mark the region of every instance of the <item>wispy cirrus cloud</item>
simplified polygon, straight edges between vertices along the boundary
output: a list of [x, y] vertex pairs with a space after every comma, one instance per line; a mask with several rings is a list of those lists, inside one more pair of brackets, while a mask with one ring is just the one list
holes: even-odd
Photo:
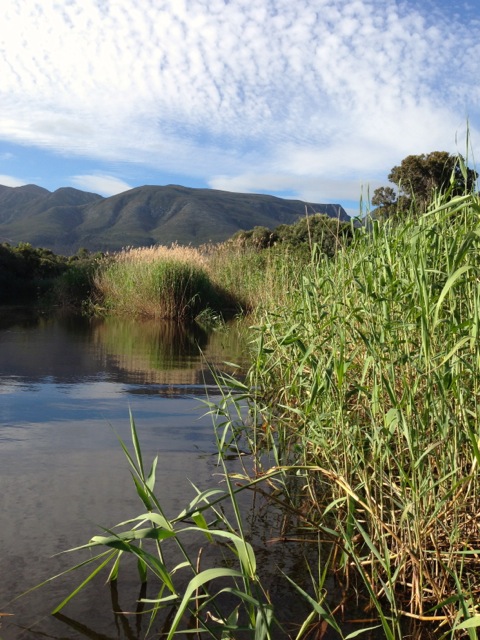
[[283, 0], [212, 0], [205, 2], [186, 0], [119, 0], [113, 4], [95, 0], [76, 0], [58, 5], [3, 0], [0, 37], [4, 44], [0, 64], [0, 137], [13, 142], [28, 143], [104, 161], [130, 162], [204, 179], [211, 186], [241, 190], [272, 189], [279, 184], [286, 190], [338, 200], [337, 188], [353, 193], [360, 182], [375, 181], [408, 154], [440, 149], [454, 150], [456, 133], [463, 135], [468, 115], [474, 142], [480, 133], [480, 19], [474, 6], [456, 14], [437, 3], [397, 2], [393, 0]]

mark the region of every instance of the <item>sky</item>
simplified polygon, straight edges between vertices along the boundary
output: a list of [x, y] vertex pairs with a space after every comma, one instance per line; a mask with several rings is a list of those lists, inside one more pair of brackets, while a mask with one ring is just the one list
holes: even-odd
[[169, 184], [243, 192], [265, 193], [317, 203], [340, 203], [354, 216], [379, 186], [387, 185], [389, 171], [408, 155], [440, 150], [468, 155], [470, 167], [480, 156], [480, 4], [475, 0], [93, 0], [2, 0], [0, 28], [0, 184], [13, 187], [34, 183], [52, 191], [61, 187], [72, 187], [109, 196], [144, 184]]

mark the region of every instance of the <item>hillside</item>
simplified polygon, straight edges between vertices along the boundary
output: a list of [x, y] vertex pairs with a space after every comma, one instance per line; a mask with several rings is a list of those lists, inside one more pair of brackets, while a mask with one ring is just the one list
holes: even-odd
[[0, 185], [0, 242], [18, 243], [27, 241], [34, 246], [48, 248], [57, 253], [70, 254], [83, 247], [91, 251], [114, 251], [126, 246], [145, 246], [175, 242], [197, 246], [207, 242], [223, 241], [240, 229], [247, 230], [257, 226], [264, 226], [272, 229], [281, 224], [291, 224], [305, 214], [322, 213], [348, 221], [348, 216], [340, 205], [306, 203], [296, 200], [288, 200], [266, 195], [236, 193], [207, 189], [196, 189], [173, 185], [139, 187], [108, 198], [71, 188], [62, 188], [52, 192], [35, 185], [8, 187]]

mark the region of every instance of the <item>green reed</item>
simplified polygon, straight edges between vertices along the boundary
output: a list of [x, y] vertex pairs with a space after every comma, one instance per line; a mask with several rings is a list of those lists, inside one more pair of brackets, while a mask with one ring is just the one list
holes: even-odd
[[285, 296], [294, 285], [296, 278], [291, 278], [293, 272], [287, 265], [306, 263], [305, 255], [288, 247], [274, 247], [262, 250], [240, 246], [227, 242], [198, 248], [176, 246], [168, 247], [160, 246], [128, 249], [107, 257], [100, 262], [93, 278], [93, 291], [90, 302], [91, 309], [97, 312], [159, 318], [191, 319], [200, 316], [203, 322], [208, 323], [233, 314], [247, 314], [261, 307], [270, 290], [277, 289], [281, 282]]
[[[166, 634], [170, 638], [187, 624], [212, 637], [236, 637], [244, 631], [257, 638], [276, 637], [274, 609], [259, 580], [254, 553], [244, 533], [237, 492], [253, 487], [289, 513], [290, 529], [281, 533], [285, 540], [306, 537], [318, 544], [319, 562], [305, 562], [305, 582], [294, 584], [301, 597], [311, 608], [295, 639], [324, 635], [326, 623], [342, 638], [342, 612], [362, 607], [364, 611], [351, 639], [378, 626], [388, 640], [404, 638], [404, 620], [418, 622], [418, 637], [425, 637], [426, 625], [434, 625], [436, 637], [475, 637], [480, 624], [480, 477], [480, 343], [480, 200], [475, 193], [453, 198], [438, 195], [423, 217], [412, 214], [400, 224], [374, 222], [357, 231], [348, 247], [339, 244], [334, 258], [327, 258], [314, 247], [309, 263], [275, 258], [274, 252], [262, 256], [263, 291], [254, 284], [249, 287], [257, 296], [252, 363], [246, 379], [217, 374], [221, 400], [207, 405], [215, 420], [217, 444], [227, 489], [197, 492], [191, 503], [174, 518], [167, 519], [154, 492], [156, 462], [146, 474], [133, 420], [132, 427], [133, 455], [123, 445], [143, 507], [142, 514], [93, 539], [83, 548], [93, 551], [99, 546], [108, 549], [85, 562], [98, 564], [79, 589], [104, 567], [110, 566], [109, 579], [116, 580], [120, 560], [129, 555], [138, 560], [141, 580], [153, 573], [159, 585], [158, 597], [150, 600], [152, 623], [161, 608], [174, 608]], [[252, 466], [230, 477], [222, 455], [233, 448], [254, 453]], [[216, 540], [227, 543], [223, 565], [201, 567], [201, 547]], [[175, 543], [180, 559], [168, 567], [165, 546]], [[193, 533], [200, 536], [196, 552], [185, 546], [182, 540]], [[227, 611], [220, 598], [226, 592], [237, 600]], [[294, 583], [291, 577], [284, 575], [285, 585]], [[329, 575], [337, 579], [333, 591]]]
[[222, 303], [221, 294], [213, 284], [205, 269], [202, 265], [168, 256], [162, 256], [155, 260], [122, 259], [121, 256], [107, 259], [98, 271], [95, 278], [96, 295], [105, 309], [109, 312], [139, 316], [167, 318], [191, 318], [207, 308], [218, 309]]
[[[108, 583], [115, 583], [120, 576], [122, 567], [130, 559], [136, 561], [140, 582], [153, 581], [157, 589], [156, 597], [141, 597], [139, 603], [146, 607], [142, 613], [150, 615], [147, 636], [151, 633], [158, 614], [163, 611], [162, 636], [170, 640], [179, 632], [202, 634], [214, 638], [235, 638], [240, 633], [259, 640], [272, 638], [272, 631], [277, 625], [269, 599], [260, 582], [253, 547], [246, 539], [236, 494], [248, 487], [235, 488], [221, 459], [220, 463], [226, 482], [226, 489], [212, 488], [202, 491], [193, 486], [193, 498], [175, 517], [168, 518], [162, 508], [155, 485], [158, 459], [154, 459], [148, 472], [145, 466], [135, 421], [130, 415], [132, 451], [119, 439], [132, 475], [134, 485], [142, 506], [140, 514], [103, 531], [103, 535], [94, 535], [87, 544], [68, 550], [77, 554], [88, 552], [87, 558], [64, 572], [47, 580], [35, 589], [69, 573], [89, 567], [89, 573], [76, 588], [57, 605], [51, 614], [57, 614], [100, 573], [106, 573]], [[209, 546], [216, 550], [214, 562], [204, 559], [203, 551]]]
[[376, 610], [387, 637], [402, 638], [402, 617], [468, 630], [472, 638], [480, 620], [480, 572], [479, 485], [480, 313], [480, 204], [477, 194], [453, 198], [439, 196], [424, 217], [411, 216], [400, 225], [374, 222], [355, 236], [353, 244], [329, 260], [314, 252], [311, 263], [302, 270], [301, 284], [286, 304], [276, 305], [273, 294], [270, 309], [258, 319], [258, 352], [250, 373], [251, 399], [255, 427], [247, 430], [253, 448], [262, 453], [266, 438], [274, 455], [274, 474], [283, 469], [285, 484], [300, 473], [302, 477], [301, 508], [297, 491], [290, 506], [299, 513], [299, 525], [313, 531], [328, 531], [336, 551], [330, 562], [346, 585], [355, 582], [367, 596], [366, 606]]

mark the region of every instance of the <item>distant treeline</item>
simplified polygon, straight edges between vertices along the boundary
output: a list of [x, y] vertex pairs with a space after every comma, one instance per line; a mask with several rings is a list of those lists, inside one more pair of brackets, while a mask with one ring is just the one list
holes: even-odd
[[[5, 243], [0, 245], [0, 304], [7, 304], [33, 302], [43, 302], [58, 305], [77, 306], [88, 299], [91, 293], [93, 278], [103, 254], [99, 253], [92, 254], [87, 249], [80, 249], [75, 255], [66, 257], [44, 248], [36, 248], [28, 243], [20, 243], [16, 246]], [[320, 253], [332, 257], [340, 247], [349, 244], [353, 236], [353, 228], [351, 224], [342, 222], [323, 214], [315, 214], [303, 218], [291, 225], [283, 224], [272, 230], [262, 226], [257, 226], [250, 230], [237, 232], [227, 241], [218, 245], [218, 250], [223, 253], [229, 248], [235, 251], [239, 249], [256, 253], [265, 251], [275, 247], [281, 247], [300, 257], [308, 259], [312, 247], [316, 245]]]
[[331, 257], [337, 252], [339, 246], [345, 246], [353, 238], [353, 228], [351, 223], [344, 222], [323, 214], [315, 214], [303, 217], [299, 221], [293, 224], [282, 224], [272, 230], [262, 226], [256, 226], [252, 229], [247, 231], [242, 230], [235, 233], [229, 241], [247, 247], [262, 249], [268, 248], [279, 244], [297, 249], [309, 250], [316, 244], [320, 252]]
[[[93, 255], [83, 248], [73, 256], [67, 257], [55, 254], [51, 250], [42, 248], [35, 248], [28, 243], [19, 243], [16, 247], [6, 243], [2, 243], [0, 247], [0, 304], [32, 302], [47, 298], [62, 283], [64, 289], [72, 279], [78, 281], [82, 272], [91, 271], [98, 254]], [[88, 295], [87, 280], [83, 277], [84, 283], [80, 288], [83, 294]]]

